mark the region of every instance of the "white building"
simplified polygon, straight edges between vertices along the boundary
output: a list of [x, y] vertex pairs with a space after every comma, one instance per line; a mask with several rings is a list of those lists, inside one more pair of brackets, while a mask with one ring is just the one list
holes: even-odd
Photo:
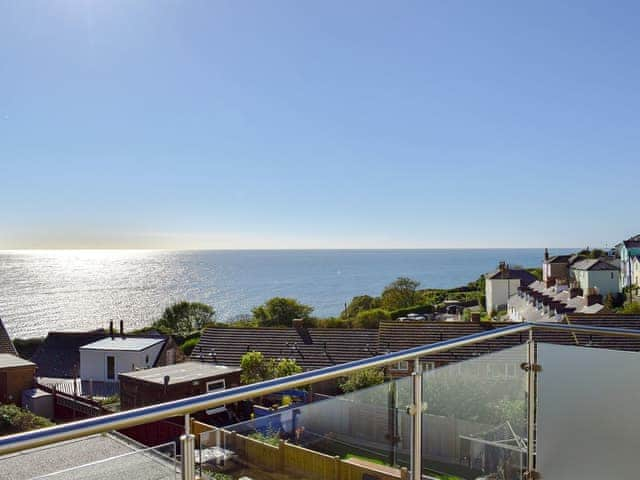
[[485, 283], [486, 311], [489, 313], [507, 309], [508, 300], [511, 296], [516, 294], [519, 286], [527, 286], [537, 280], [532, 274], [525, 270], [519, 269], [510, 269], [503, 261], [497, 271], [485, 275]]
[[150, 368], [154, 365], [163, 348], [165, 340], [161, 338], [152, 338], [111, 336], [80, 347], [80, 376], [82, 380], [89, 380], [107, 382], [117, 382], [119, 373], [128, 372], [143, 368]]
[[571, 274], [586, 296], [588, 291], [595, 291], [604, 297], [610, 293], [615, 294], [620, 292], [620, 268], [610, 261], [599, 258], [597, 259], [588, 259], [577, 262], [571, 266]]

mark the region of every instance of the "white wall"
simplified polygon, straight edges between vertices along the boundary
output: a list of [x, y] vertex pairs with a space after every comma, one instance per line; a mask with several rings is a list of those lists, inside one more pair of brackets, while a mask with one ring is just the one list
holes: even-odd
[[500, 306], [507, 306], [509, 296], [516, 294], [517, 290], [520, 285], [520, 279], [487, 279], [485, 288], [486, 300], [486, 308], [487, 312], [497, 311]]
[[583, 290], [584, 295], [587, 295], [587, 290], [591, 288], [596, 288], [599, 294], [605, 296], [610, 293], [618, 293], [620, 290], [620, 283], [619, 274], [617, 271], [595, 270], [588, 271], [584, 270], [573, 270], [574, 276], [579, 285]]
[[[118, 374], [128, 372], [140, 368], [152, 367], [163, 345], [159, 343], [141, 352], [114, 350], [100, 350], [80, 349], [80, 376], [82, 380], [87, 380], [91, 379], [95, 381], [118, 382]], [[107, 379], [107, 357], [112, 355], [115, 359], [115, 375], [113, 379]]]

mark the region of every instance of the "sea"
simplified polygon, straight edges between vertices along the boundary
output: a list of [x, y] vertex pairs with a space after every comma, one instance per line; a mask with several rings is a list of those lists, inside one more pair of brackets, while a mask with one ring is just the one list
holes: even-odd
[[[173, 302], [183, 300], [203, 302], [214, 306], [218, 320], [225, 321], [250, 313], [252, 308], [275, 296], [292, 297], [313, 307], [315, 316], [337, 316], [352, 297], [364, 294], [379, 295], [384, 287], [401, 275], [420, 281], [422, 288], [449, 288], [463, 285], [496, 268], [499, 261], [526, 267], [541, 266], [543, 249], [417, 249], [413, 250], [347, 250], [173, 251], [143, 250], [94, 250], [0, 251], [0, 315], [10, 335], [21, 338], [45, 336], [48, 331], [81, 330], [108, 327], [109, 320], [123, 321], [127, 330], [149, 325]], [[556, 249], [552, 253], [564, 253], [570, 250]]]

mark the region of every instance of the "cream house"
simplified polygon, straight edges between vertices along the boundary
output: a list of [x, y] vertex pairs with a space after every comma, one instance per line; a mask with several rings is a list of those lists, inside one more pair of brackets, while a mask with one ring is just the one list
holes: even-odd
[[571, 266], [571, 273], [572, 277], [585, 294], [589, 291], [594, 291], [603, 296], [610, 294], [615, 294], [620, 292], [620, 268], [614, 264], [614, 260], [607, 260], [599, 258], [597, 259], [588, 259], [577, 262]]
[[527, 286], [536, 281], [535, 277], [527, 271], [522, 269], [511, 269], [505, 262], [501, 262], [497, 271], [485, 275], [485, 285], [486, 307], [487, 312], [491, 313], [506, 309], [509, 297], [516, 294], [519, 286]]

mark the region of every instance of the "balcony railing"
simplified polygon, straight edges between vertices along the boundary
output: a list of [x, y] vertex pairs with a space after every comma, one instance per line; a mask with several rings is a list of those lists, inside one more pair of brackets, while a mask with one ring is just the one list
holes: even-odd
[[[559, 324], [523, 323], [410, 349], [258, 383], [0, 438], [0, 455], [183, 415], [186, 433], [181, 438], [181, 478], [195, 479], [197, 462], [209, 454], [217, 466], [236, 459], [257, 461], [259, 469], [298, 472], [290, 478], [303, 478], [312, 454], [318, 472], [310, 472], [309, 478], [341, 478], [341, 468], [357, 469], [376, 460], [381, 478], [396, 478], [390, 469], [395, 466], [405, 478], [420, 480], [425, 473], [435, 478], [442, 473], [467, 478], [485, 477], [506, 480], [529, 478], [638, 478], [634, 467], [636, 446], [634, 428], [640, 415], [640, 358], [636, 352], [590, 348], [593, 338], [640, 338], [640, 330]], [[197, 441], [190, 429], [189, 414], [343, 376], [363, 369], [388, 366], [402, 361], [415, 361], [414, 374], [384, 384], [277, 413], [265, 419], [214, 430]], [[511, 346], [427, 372], [420, 367], [420, 358], [448, 351], [463, 351], [474, 345], [513, 336], [524, 339]], [[560, 333], [576, 340], [576, 346], [547, 343], [541, 332]], [[269, 439], [269, 424], [288, 439]], [[632, 348], [621, 339], [620, 349]]]

